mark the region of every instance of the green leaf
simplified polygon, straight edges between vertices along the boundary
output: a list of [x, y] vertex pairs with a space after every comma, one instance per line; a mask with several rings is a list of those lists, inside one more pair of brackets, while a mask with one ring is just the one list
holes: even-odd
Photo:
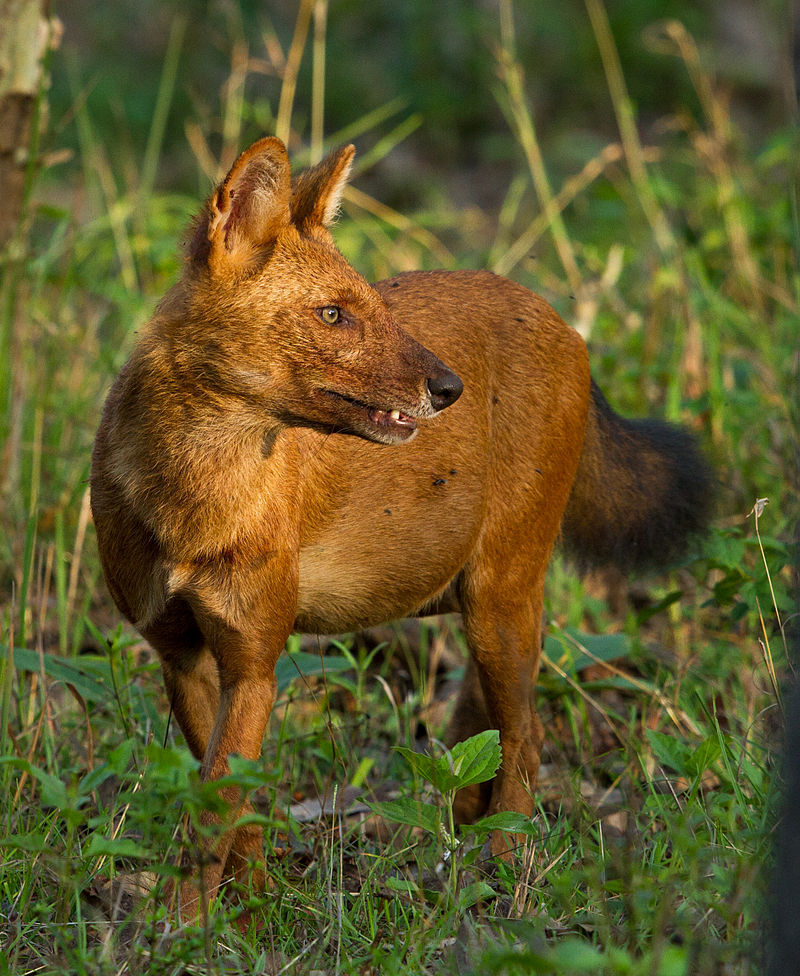
[[598, 972], [607, 971], [608, 961], [607, 957], [598, 949], [581, 940], [569, 939], [553, 947], [553, 962], [556, 962], [559, 971], [587, 974]]
[[125, 773], [130, 765], [133, 754], [137, 744], [131, 739], [123, 739], [120, 745], [110, 751], [107, 755], [107, 767], [115, 774], [119, 776]]
[[228, 759], [230, 774], [215, 780], [221, 786], [238, 786], [246, 790], [257, 789], [275, 780], [276, 774], [272, 770], [266, 771], [258, 760], [252, 760], [233, 753]]
[[670, 945], [664, 949], [655, 972], [658, 976], [686, 976], [689, 970], [689, 964], [690, 952], [688, 947], [682, 946]]
[[410, 895], [417, 896], [418, 892], [418, 888], [416, 885], [404, 878], [400, 878], [390, 875], [386, 880], [386, 886], [391, 890]]
[[278, 660], [275, 667], [278, 694], [285, 692], [293, 681], [302, 677], [317, 676], [326, 673], [335, 673], [352, 670], [352, 663], [342, 656], [322, 656], [306, 652], [284, 653]]
[[[490, 780], [494, 777], [502, 759], [499, 731], [490, 729], [457, 743], [450, 752], [450, 759], [452, 763], [452, 774], [455, 779], [455, 788], [461, 788]], [[444, 755], [439, 761], [443, 771], [448, 768], [448, 756]]]
[[[19, 670], [40, 673], [43, 667], [46, 675], [54, 680], [63, 681], [72, 685], [87, 702], [107, 701], [113, 694], [108, 660], [97, 656], [82, 656], [78, 658], [66, 658], [45, 653], [41, 654], [25, 648], [14, 648], [14, 666]], [[97, 673], [101, 673], [108, 683], [104, 684], [96, 679]], [[2, 646], [0, 651], [5, 657], [8, 653], [8, 646]]]
[[566, 628], [548, 635], [544, 642], [544, 655], [572, 675], [598, 661], [607, 662], [630, 656], [632, 645], [629, 636], [621, 633], [611, 634], [587, 634], [571, 628]]
[[437, 777], [437, 768], [438, 760], [425, 753], [421, 753], [403, 746], [396, 746], [395, 751], [399, 753], [405, 760], [409, 766], [421, 779], [430, 784], [435, 785]]
[[52, 840], [42, 834], [30, 834], [26, 835], [18, 834], [14, 834], [0, 838], [0, 849], [6, 848], [10, 849], [23, 850], [31, 852], [40, 852], [46, 850], [52, 846]]
[[729, 570], [726, 574], [724, 578], [716, 583], [713, 588], [713, 599], [716, 604], [720, 606], [727, 606], [738, 596], [745, 585], [752, 581], [752, 577], [743, 572], [741, 568], [737, 566]]
[[688, 767], [692, 751], [688, 745], [673, 736], [653, 730], [647, 728], [646, 735], [655, 756], [661, 764], [688, 778], [692, 777]]
[[643, 624], [659, 613], [666, 609], [683, 597], [683, 591], [678, 589], [671, 591], [654, 605], [644, 608], [637, 613], [636, 618], [639, 625]]
[[478, 901], [493, 901], [497, 896], [497, 892], [486, 882], [480, 881], [467, 885], [459, 891], [458, 900], [458, 906], [460, 910], [465, 910], [470, 908], [475, 905]]
[[395, 748], [404, 757], [410, 766], [422, 779], [431, 784], [442, 794], [491, 779], [495, 774], [501, 762], [501, 752], [499, 742], [499, 731], [491, 729], [456, 744], [450, 751], [437, 758], [402, 747]]
[[108, 764], [104, 764], [95, 768], [85, 775], [80, 783], [79, 790], [81, 794], [87, 795], [100, 786], [106, 780], [116, 773]]
[[74, 807], [74, 799], [63, 782], [57, 777], [33, 765], [29, 765], [28, 770], [31, 776], [35, 778], [40, 785], [41, 801], [43, 805], [56, 808], [63, 812]]
[[499, 830], [510, 833], [532, 836], [538, 836], [539, 830], [529, 817], [517, 812], [507, 811], [484, 817], [465, 828], [476, 833], [480, 836], [487, 834], [493, 830]]
[[441, 812], [439, 808], [432, 804], [410, 798], [401, 798], [396, 800], [372, 803], [368, 804], [373, 812], [386, 819], [404, 825], [421, 828], [437, 836], [441, 822]]
[[713, 733], [690, 752], [686, 759], [686, 770], [692, 778], [699, 778], [707, 769], [711, 769], [720, 757], [721, 753], [721, 748], [717, 735]]
[[88, 857], [109, 856], [117, 858], [145, 858], [150, 856], [151, 852], [145, 845], [131, 838], [123, 838], [111, 839], [95, 833], [91, 837], [84, 849], [84, 855]]

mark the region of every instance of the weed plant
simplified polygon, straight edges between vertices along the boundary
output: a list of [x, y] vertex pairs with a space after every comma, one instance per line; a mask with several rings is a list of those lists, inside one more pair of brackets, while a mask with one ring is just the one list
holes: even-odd
[[[103, 587], [92, 532], [87, 483], [91, 445], [105, 392], [156, 301], [177, 275], [182, 230], [199, 201], [157, 189], [168, 108], [175, 96], [186, 21], [175, 18], [143, 159], [104, 141], [73, 72], [74, 121], [81, 172], [71, 193], [51, 198], [45, 173], [0, 267], [0, 518], [0, 781], [0, 973], [208, 973], [743, 974], [759, 967], [777, 790], [775, 757], [783, 720], [781, 685], [788, 678], [795, 444], [791, 395], [797, 379], [797, 231], [788, 184], [797, 148], [789, 130], [754, 148], [732, 122], [728, 101], [706, 70], [691, 35], [676, 21], [650, 27], [647, 43], [693, 93], [690, 106], [665, 121], [657, 146], [643, 142], [603, 0], [586, 0], [619, 135], [560, 185], [552, 184], [532, 111], [509, 0], [501, 0], [495, 35], [496, 99], [515, 137], [520, 168], [496, 217], [441, 204], [434, 212], [400, 213], [359, 189], [359, 180], [421, 121], [395, 101], [326, 136], [324, 119], [326, 3], [301, 0], [293, 40], [285, 49], [269, 32], [256, 52], [238, 35], [217, 117], [186, 121], [201, 184], [221, 176], [241, 148], [267, 128], [291, 144], [297, 165], [316, 161], [327, 146], [369, 134], [373, 149], [360, 159], [336, 239], [356, 267], [374, 277], [413, 267], [488, 266], [541, 292], [589, 339], [595, 376], [621, 413], [660, 413], [695, 428], [718, 471], [717, 519], [708, 538], [669, 577], [628, 584], [606, 575], [581, 581], [557, 559], [548, 578], [549, 629], [538, 696], [548, 733], [536, 817], [502, 822], [520, 841], [513, 863], [489, 865], [481, 846], [492, 821], [458, 835], [447, 816], [453, 788], [497, 759], [490, 736], [448, 756], [437, 744], [446, 709], [443, 690], [458, 673], [462, 644], [456, 620], [325, 645], [293, 638], [278, 672], [281, 692], [260, 763], [232, 763], [232, 778], [255, 792], [257, 816], [265, 826], [270, 890], [217, 906], [205, 928], [176, 931], [163, 909], [164, 893], [200, 810], [219, 802], [174, 734], [153, 653], [120, 619]], [[245, 82], [266, 64], [283, 82], [277, 103], [245, 102]], [[297, 111], [301, 58], [308, 48], [313, 68], [309, 102]], [[44, 133], [52, 158], [58, 135]]]

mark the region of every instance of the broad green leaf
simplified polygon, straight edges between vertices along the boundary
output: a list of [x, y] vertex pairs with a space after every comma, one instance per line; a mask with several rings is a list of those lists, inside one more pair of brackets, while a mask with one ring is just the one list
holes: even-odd
[[426, 782], [435, 785], [437, 777], [437, 766], [438, 760], [425, 753], [421, 753], [403, 746], [396, 746], [395, 751], [399, 753], [405, 760], [411, 769], [422, 779]]
[[406, 879], [390, 875], [386, 879], [386, 886], [390, 889], [402, 893], [416, 896], [418, 893], [418, 887], [414, 884]]
[[746, 756], [741, 756], [738, 762], [738, 768], [754, 791], [759, 794], [763, 794], [766, 791], [769, 775], [765, 767], [753, 762]]
[[495, 774], [501, 760], [501, 752], [499, 742], [499, 734], [497, 730], [488, 730], [456, 744], [452, 749], [440, 757], [434, 758], [403, 747], [396, 747], [397, 751], [403, 756], [414, 771], [427, 782], [431, 783], [442, 794], [491, 779]]
[[607, 971], [609, 960], [601, 950], [581, 940], [573, 939], [568, 939], [553, 947], [553, 962], [557, 962], [558, 972], [588, 974]]
[[457, 743], [450, 752], [450, 758], [446, 755], [439, 760], [443, 773], [449, 770], [448, 758], [452, 760], [452, 774], [455, 780], [454, 788], [460, 788], [491, 780], [495, 775], [502, 759], [499, 731], [490, 729]]
[[566, 628], [561, 631], [557, 631], [547, 636], [544, 642], [544, 656], [555, 662], [564, 670], [572, 675], [598, 661], [611, 661], [630, 656], [632, 644], [628, 635], [619, 633], [613, 634], [590, 634], [581, 632], [571, 628]]
[[28, 770], [33, 777], [39, 782], [41, 790], [41, 800], [43, 805], [54, 807], [63, 812], [75, 806], [75, 797], [71, 796], [65, 784], [57, 777], [33, 765], [29, 765]]
[[128, 858], [133, 857], [142, 858], [149, 857], [151, 853], [147, 846], [131, 838], [119, 838], [115, 839], [107, 838], [96, 833], [92, 835], [83, 852], [86, 857], [95, 857], [103, 855], [119, 858]]
[[[42, 654], [25, 648], [14, 648], [14, 664], [17, 669], [39, 673], [43, 667], [46, 675], [54, 680], [67, 682], [73, 686], [87, 702], [96, 702], [108, 700], [113, 693], [110, 675], [110, 667], [107, 660], [94, 656], [83, 656], [76, 658], [66, 658], [46, 653]], [[101, 683], [97, 678], [99, 672], [108, 683]], [[1, 647], [0, 652], [7, 657], [8, 647]]]
[[217, 782], [221, 785], [228, 785], [239, 786], [247, 790], [256, 789], [265, 785], [274, 780], [276, 774], [271, 771], [266, 771], [257, 760], [248, 759], [239, 755], [234, 754], [228, 757], [230, 772], [228, 776], [220, 778]]
[[643, 624], [654, 616], [666, 609], [671, 605], [679, 600], [683, 597], [683, 590], [673, 590], [652, 606], [646, 607], [639, 611], [636, 616], [638, 624]]
[[689, 965], [690, 951], [687, 946], [669, 945], [664, 949], [655, 972], [659, 976], [686, 976], [689, 971]]
[[712, 734], [691, 751], [686, 759], [686, 770], [692, 778], [698, 778], [708, 769], [713, 767], [721, 755], [721, 747], [716, 734]]
[[317, 676], [328, 672], [334, 673], [352, 670], [352, 663], [344, 657], [332, 655], [322, 656], [306, 652], [299, 651], [291, 654], [283, 654], [278, 660], [275, 667], [278, 694], [285, 692], [292, 682], [301, 676]]
[[51, 846], [52, 840], [41, 834], [14, 834], [4, 837], [0, 837], [0, 849], [6, 848], [10, 849], [23, 850], [31, 852], [38, 852], [46, 850]]
[[187, 781], [193, 775], [199, 775], [199, 763], [188, 750], [165, 747], [155, 742], [151, 742], [145, 748], [145, 754], [151, 776], [167, 777], [173, 780], [183, 779]]
[[79, 790], [80, 794], [88, 794], [97, 788], [110, 777], [115, 775], [115, 771], [108, 764], [104, 764], [95, 768], [85, 775], [80, 783]]
[[712, 530], [704, 541], [704, 554], [705, 558], [721, 569], [739, 567], [743, 562], [745, 557], [746, 541], [740, 529]]
[[492, 901], [497, 897], [497, 893], [487, 882], [479, 881], [467, 885], [459, 891], [458, 898], [458, 904], [459, 910], [465, 910], [470, 908], [476, 904], [479, 900], [488, 901]]
[[136, 745], [134, 739], [124, 739], [121, 743], [107, 754], [107, 766], [115, 775], [122, 775], [128, 770]]
[[673, 736], [653, 730], [647, 728], [646, 735], [655, 756], [661, 764], [688, 778], [692, 778], [688, 766], [692, 750], [683, 742]]
[[508, 811], [484, 817], [468, 827], [467, 829], [481, 835], [488, 833], [493, 830], [501, 830], [509, 833], [522, 834], [530, 836], [538, 836], [540, 832], [539, 828], [532, 822], [531, 818], [518, 812]]
[[441, 812], [439, 808], [432, 804], [410, 798], [402, 798], [395, 800], [367, 804], [373, 812], [386, 819], [404, 825], [421, 828], [435, 835], [437, 835], [441, 821]]

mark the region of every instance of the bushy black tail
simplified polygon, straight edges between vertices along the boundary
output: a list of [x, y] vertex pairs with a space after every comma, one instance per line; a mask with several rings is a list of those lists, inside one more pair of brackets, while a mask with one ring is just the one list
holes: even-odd
[[684, 558], [690, 539], [705, 530], [711, 513], [714, 481], [711, 469], [700, 452], [692, 434], [680, 427], [658, 420], [626, 420], [616, 415], [593, 380], [589, 413], [579, 468], [562, 524], [563, 546], [582, 568], [614, 565], [624, 569], [664, 568]]

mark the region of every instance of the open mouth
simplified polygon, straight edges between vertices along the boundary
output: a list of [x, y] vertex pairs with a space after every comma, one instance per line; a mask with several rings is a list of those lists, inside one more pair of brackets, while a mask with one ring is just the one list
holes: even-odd
[[393, 435], [397, 437], [406, 438], [417, 430], [417, 419], [397, 409], [388, 411], [373, 406], [333, 390], [324, 390], [325, 393], [358, 409], [378, 431]]

